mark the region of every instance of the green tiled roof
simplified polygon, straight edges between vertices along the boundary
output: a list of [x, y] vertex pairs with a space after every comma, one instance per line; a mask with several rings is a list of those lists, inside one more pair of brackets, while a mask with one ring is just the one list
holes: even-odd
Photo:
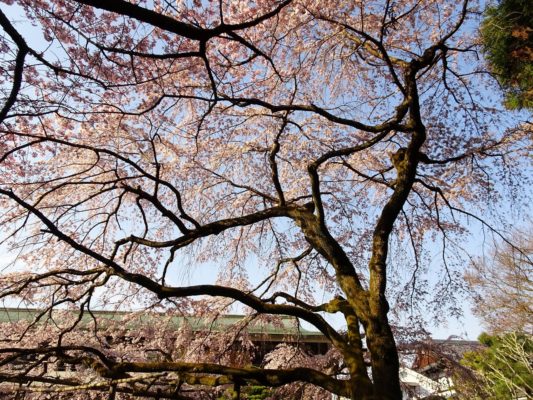
[[[127, 319], [126, 327], [132, 329], [140, 325], [161, 323], [162, 319], [167, 318], [168, 324], [173, 325], [177, 329], [185, 323], [195, 331], [223, 331], [242, 322], [247, 317], [242, 315], [220, 315], [215, 317], [179, 316], [153, 312], [137, 312], [115, 311], [98, 310], [92, 312], [100, 324], [104, 324], [106, 320], [121, 321]], [[268, 322], [256, 319], [251, 321], [246, 328], [249, 334], [258, 335], [300, 337], [319, 342], [327, 341], [320, 332], [308, 330], [299, 326], [297, 318], [288, 316], [279, 316]], [[19, 321], [34, 321], [44, 310], [25, 308], [0, 308], [0, 323], [11, 323]], [[60, 318], [61, 314], [66, 313], [79, 314], [79, 311], [55, 310], [51, 313], [54, 318]], [[93, 318], [88, 312], [84, 312], [81, 323], [89, 323]], [[48, 314], [42, 317], [43, 322], [49, 318]]]

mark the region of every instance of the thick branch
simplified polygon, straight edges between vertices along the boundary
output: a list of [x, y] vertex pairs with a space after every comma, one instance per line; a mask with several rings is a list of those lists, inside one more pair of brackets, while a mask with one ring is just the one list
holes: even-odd
[[0, 9], [0, 24], [5, 31], [15, 42], [19, 49], [15, 61], [15, 66], [13, 76], [13, 84], [9, 95], [0, 111], [0, 123], [3, 122], [9, 111], [15, 102], [21, 87], [25, 58], [29, 50], [27, 45], [21, 35], [17, 32], [4, 13]]
[[[238, 368], [225, 366], [217, 364], [203, 363], [171, 362], [158, 362], [154, 363], [146, 362], [127, 362], [116, 364], [110, 372], [115, 373], [140, 372], [149, 373], [167, 371], [191, 373], [202, 373], [222, 375], [231, 377], [232, 381], [243, 381], [276, 387], [297, 381], [308, 382], [321, 387], [333, 393], [345, 396], [350, 394], [347, 381], [337, 380], [321, 372], [308, 368], [295, 368], [283, 370], [265, 369], [252, 367], [244, 368]], [[223, 381], [221, 384], [228, 383]]]
[[163, 14], [142, 7], [123, 0], [105, 1], [107, 0], [75, 0], [79, 3], [126, 16], [176, 34], [185, 38], [197, 41], [204, 42], [218, 35], [248, 28], [255, 26], [276, 15], [285, 7], [293, 1], [291, 0], [286, 0], [280, 4], [273, 10], [249, 21], [236, 24], [226, 24], [222, 22], [216, 28], [203, 28], [190, 24], [182, 22]]

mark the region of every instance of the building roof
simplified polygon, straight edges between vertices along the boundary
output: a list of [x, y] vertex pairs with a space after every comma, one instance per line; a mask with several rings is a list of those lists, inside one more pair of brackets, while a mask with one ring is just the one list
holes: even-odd
[[432, 369], [446, 369], [450, 363], [458, 363], [466, 352], [475, 351], [480, 350], [486, 346], [477, 341], [449, 339], [441, 340], [432, 339], [424, 342], [417, 343], [416, 348], [416, 356], [412, 368], [420, 372]]
[[[98, 320], [99, 324], [105, 324], [105, 321], [126, 321], [126, 327], [132, 329], [138, 326], [147, 324], [160, 323], [162, 318], [167, 318], [166, 323], [172, 325], [177, 329], [185, 324], [194, 331], [213, 331], [218, 332], [225, 331], [232, 327], [236, 327], [246, 319], [245, 315], [223, 314], [216, 316], [182, 316], [174, 314], [145, 311], [134, 312], [126, 311], [97, 310], [84, 313], [80, 322], [81, 326], [92, 321], [92, 314]], [[266, 336], [273, 340], [280, 338], [288, 338], [293, 340], [300, 338], [307, 342], [329, 342], [322, 333], [303, 328], [296, 317], [286, 316], [277, 316], [265, 321], [265, 319], [253, 319], [245, 325], [247, 333], [253, 336]], [[0, 323], [11, 323], [21, 321], [33, 322], [38, 316], [43, 314], [43, 310], [31, 308], [0, 308]], [[58, 309], [53, 311], [51, 315], [55, 319], [70, 315], [79, 315], [79, 310], [64, 310]], [[50, 314], [46, 314], [42, 317], [43, 321], [50, 318]]]

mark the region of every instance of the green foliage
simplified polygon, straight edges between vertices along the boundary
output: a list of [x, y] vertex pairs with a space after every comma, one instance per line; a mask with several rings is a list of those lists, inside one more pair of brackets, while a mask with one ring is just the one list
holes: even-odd
[[271, 391], [269, 388], [262, 386], [251, 386], [247, 391], [248, 400], [263, 400], [267, 398], [270, 395]]
[[[269, 397], [272, 393], [272, 389], [264, 386], [246, 386], [241, 388], [240, 399], [243, 400], [263, 400]], [[235, 391], [231, 388], [227, 390], [225, 394], [218, 398], [218, 400], [227, 400], [235, 398]]]
[[530, 0], [501, 0], [497, 6], [489, 7], [486, 12], [486, 16], [481, 28], [481, 35], [486, 56], [493, 73], [494, 72], [506, 91], [506, 106], [511, 109], [524, 108], [533, 109], [533, 9]]
[[[465, 353], [462, 364], [474, 371], [479, 380], [475, 385], [467, 382], [465, 384], [468, 388], [470, 398], [475, 399], [498, 400], [506, 400], [522, 398], [532, 398], [533, 394], [533, 336], [523, 333], [509, 333], [499, 336], [492, 336], [484, 333], [479, 337], [479, 341], [487, 346], [486, 350]], [[458, 391], [468, 391], [459, 384]], [[472, 387], [476, 388], [475, 393], [471, 393]]]

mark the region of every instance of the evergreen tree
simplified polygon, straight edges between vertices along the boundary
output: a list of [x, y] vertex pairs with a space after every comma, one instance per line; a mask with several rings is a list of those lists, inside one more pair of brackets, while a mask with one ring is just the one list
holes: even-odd
[[533, 109], [533, 9], [529, 0], [501, 0], [497, 6], [489, 7], [486, 12], [486, 17], [481, 28], [481, 35], [485, 53], [491, 69], [503, 86], [506, 93], [506, 106], [511, 109], [522, 108]]
[[[477, 386], [471, 382], [463, 382], [458, 385], [459, 398], [467, 398], [463, 395], [468, 392], [468, 398], [492, 400], [502, 400], [532, 398], [533, 394], [533, 337], [525, 333], [518, 333], [514, 332], [499, 336], [492, 336], [484, 333], [479, 337], [479, 341], [487, 346], [486, 350], [466, 353], [462, 362], [466, 367], [473, 369], [479, 379]], [[476, 386], [476, 394], [469, 390]]]

